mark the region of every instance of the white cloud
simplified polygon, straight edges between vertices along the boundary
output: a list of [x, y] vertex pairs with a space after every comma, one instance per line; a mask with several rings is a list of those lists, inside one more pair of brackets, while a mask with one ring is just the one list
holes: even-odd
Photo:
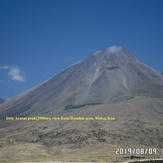
[[108, 48], [109, 51], [113, 53], [119, 51], [123, 50], [122, 49], [122, 47], [114, 46], [112, 46]]
[[25, 82], [25, 80], [21, 73], [19, 68], [15, 67], [11, 69], [10, 70], [8, 73], [12, 80], [20, 81], [21, 82]]
[[0, 66], [0, 69], [10, 69], [10, 66]]
[[0, 69], [3, 69], [8, 70], [8, 74], [11, 79], [17, 81], [21, 82], [25, 82], [25, 80], [24, 76], [23, 76], [21, 71], [19, 67], [15, 66], [0, 66]]

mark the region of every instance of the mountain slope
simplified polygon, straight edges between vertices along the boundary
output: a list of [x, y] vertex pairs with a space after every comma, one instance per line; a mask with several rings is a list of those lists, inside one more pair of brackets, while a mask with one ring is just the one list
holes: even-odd
[[[65, 70], [46, 81], [28, 91], [6, 100], [0, 106], [0, 162], [29, 161], [36, 161], [87, 162], [122, 162], [128, 160], [136, 155], [139, 158], [156, 158], [160, 157], [160, 149], [163, 148], [163, 77], [161, 73], [149, 67], [123, 49], [118, 47], [112, 47], [99, 51], [95, 52], [83, 60], [71, 66]], [[46, 121], [4, 121], [5, 116], [33, 116], [80, 117], [115, 117], [114, 121], [101, 120], [77, 121], [58, 120]], [[157, 154], [135, 154], [129, 153], [122, 155], [115, 152], [117, 148], [130, 149], [157, 149]]]
[[75, 64], [41, 84], [32, 89], [17, 96], [7, 100], [0, 108], [0, 118], [4, 118], [5, 116], [28, 115], [34, 115], [41, 114], [48, 115], [48, 112], [54, 113], [56, 109], [64, 107], [68, 105], [88, 104], [120, 102], [137, 96], [163, 97], [163, 76], [158, 72], [149, 67], [134, 57], [125, 50], [121, 48], [115, 47], [111, 47], [100, 51], [95, 52], [79, 63]]

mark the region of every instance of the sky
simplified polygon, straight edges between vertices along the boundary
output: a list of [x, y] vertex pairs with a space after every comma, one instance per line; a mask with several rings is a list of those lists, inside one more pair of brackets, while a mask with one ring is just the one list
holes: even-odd
[[93, 52], [97, 50], [101, 50], [111, 46], [121, 46], [146, 64], [160, 72], [163, 72], [163, 0], [0, 0], [0, 97], [6, 99], [28, 90], [58, 73], [78, 61], [85, 58]]

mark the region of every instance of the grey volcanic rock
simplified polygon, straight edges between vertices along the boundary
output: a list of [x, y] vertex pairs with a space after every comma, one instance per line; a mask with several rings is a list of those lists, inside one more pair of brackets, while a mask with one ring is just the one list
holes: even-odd
[[51, 114], [55, 112], [60, 109], [64, 110], [63, 108], [68, 105], [77, 105], [94, 103], [110, 103], [123, 101], [138, 96], [159, 97], [163, 97], [163, 77], [160, 73], [144, 64], [125, 50], [121, 48], [115, 47], [111, 47], [100, 51], [95, 52], [89, 56], [85, 59], [71, 66], [65, 70], [46, 81], [42, 83], [34, 88], [8, 100], [0, 106], [0, 118], [4, 118], [5, 116], [28, 115], [36, 115], [41, 114], [46, 115]]

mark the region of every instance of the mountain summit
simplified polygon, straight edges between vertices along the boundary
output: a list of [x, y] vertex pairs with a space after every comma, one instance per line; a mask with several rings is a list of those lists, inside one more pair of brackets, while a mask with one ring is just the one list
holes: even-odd
[[1, 105], [0, 110], [0, 118], [4, 118], [5, 116], [28, 115], [34, 115], [39, 113], [46, 114], [55, 112], [56, 109], [64, 107], [70, 105], [84, 105], [104, 103], [110, 103], [124, 101], [138, 96], [159, 97], [163, 97], [163, 77], [161, 73], [149, 67], [134, 57], [128, 52], [120, 47], [113, 46], [100, 51], [96, 51], [89, 56], [85, 59], [71, 66], [55, 76], [30, 90], [25, 92], [10, 99], [6, 100], [6, 102]]

